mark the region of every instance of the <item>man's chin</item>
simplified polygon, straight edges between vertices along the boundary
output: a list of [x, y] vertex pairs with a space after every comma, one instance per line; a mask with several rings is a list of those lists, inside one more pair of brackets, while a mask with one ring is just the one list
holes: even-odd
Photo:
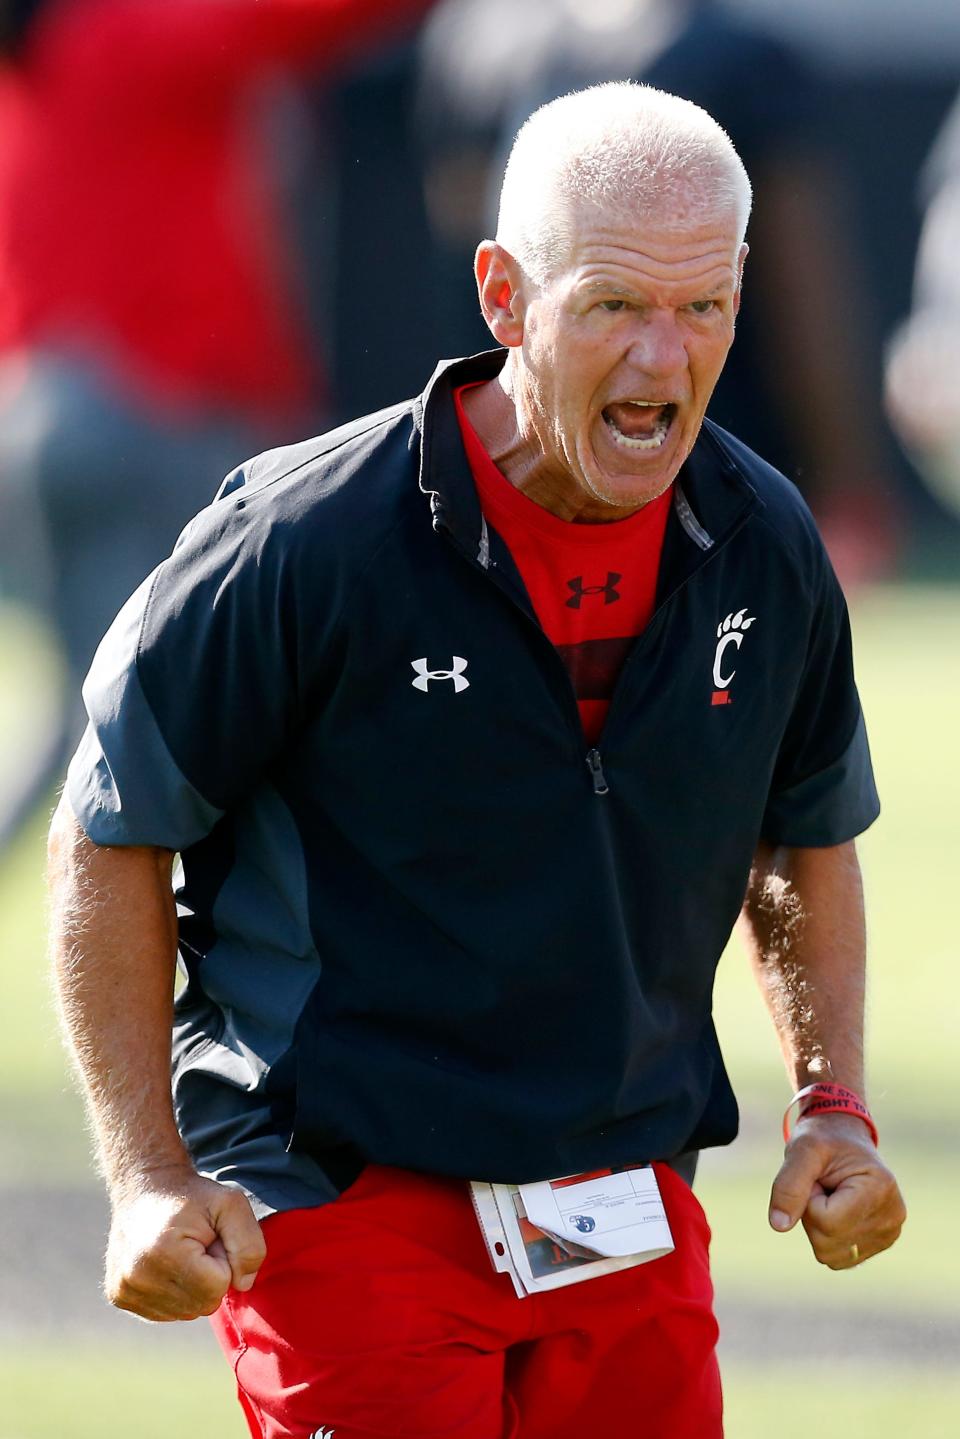
[[621, 485], [609, 494], [608, 503], [622, 510], [624, 514], [631, 513], [659, 498], [669, 487], [672, 481], [672, 476], [666, 475], [653, 481], [645, 479], [643, 483], [637, 481], [633, 486]]
[[667, 457], [663, 457], [659, 464], [649, 463], [630, 471], [611, 471], [605, 467], [595, 466], [586, 476], [587, 487], [597, 500], [612, 510], [633, 511], [657, 498], [668, 489], [680, 466], [671, 464]]
[[681, 428], [676, 419], [657, 449], [638, 449], [625, 447], [611, 436], [605, 421], [600, 420], [599, 444], [594, 447], [593, 463], [588, 474], [589, 489], [599, 498], [617, 508], [628, 507], [636, 508], [656, 498], [669, 487], [682, 465]]

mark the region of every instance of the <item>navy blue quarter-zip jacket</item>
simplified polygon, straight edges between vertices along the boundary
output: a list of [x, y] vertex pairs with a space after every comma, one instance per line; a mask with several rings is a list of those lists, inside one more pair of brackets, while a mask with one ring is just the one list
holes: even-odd
[[539, 626], [506, 545], [482, 517], [453, 408], [453, 387], [497, 373], [503, 351], [441, 366], [421, 398], [243, 466], [185, 532], [172, 556], [129, 601], [102, 645], [84, 691], [91, 725], [70, 770], [69, 798], [94, 842], [157, 845], [181, 851], [181, 953], [188, 981], [178, 1001], [173, 1086], [180, 1125], [203, 1172], [243, 1184], [262, 1211], [326, 1199], [367, 1161], [490, 1180], [528, 1180], [727, 1143], [738, 1117], [710, 1014], [715, 967], [740, 909], [756, 844], [835, 845], [864, 829], [878, 813], [841, 595], [808, 512], [790, 483], [708, 421], [678, 479], [663, 550], [655, 614], [624, 662], [599, 744], [586, 746], [567, 669]]

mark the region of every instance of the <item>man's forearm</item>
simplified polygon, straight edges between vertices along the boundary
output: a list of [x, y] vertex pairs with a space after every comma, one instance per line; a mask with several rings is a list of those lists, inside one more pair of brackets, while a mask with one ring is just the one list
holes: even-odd
[[172, 854], [157, 849], [97, 847], [86, 838], [64, 800], [55, 817], [50, 836], [51, 945], [56, 987], [67, 1040], [82, 1080], [113, 1208], [106, 1260], [105, 1292], [111, 1303], [151, 1320], [191, 1319], [214, 1312], [230, 1284], [249, 1289], [266, 1253], [262, 1234], [246, 1198], [240, 1192], [198, 1175], [177, 1130], [171, 1099], [170, 1068], [176, 921], [171, 885]]
[[64, 1031], [83, 1084], [105, 1176], [112, 1191], [136, 1185], [139, 1177], [161, 1168], [189, 1165], [189, 1158], [175, 1126], [170, 1092], [170, 1055], [176, 936], [175, 908], [170, 883], [172, 856], [168, 851], [97, 847], [87, 839], [64, 801], [53, 820], [49, 848], [49, 882], [51, 905], [51, 956]]
[[[824, 849], [759, 847], [743, 912], [756, 973], [777, 1028], [790, 1080], [796, 1090], [819, 1080], [832, 1080], [864, 1095], [863, 1042], [865, 931], [860, 873], [853, 842]], [[859, 1118], [843, 1112], [802, 1117], [796, 1125], [770, 1193], [769, 1222], [777, 1231], [788, 1231], [801, 1221], [817, 1260], [835, 1269], [851, 1268], [890, 1246], [898, 1237], [906, 1212], [896, 1181], [878, 1154], [869, 1131]]]
[[862, 886], [854, 844], [821, 849], [762, 846], [757, 851], [744, 913], [755, 973], [777, 1029], [789, 1077], [795, 1090], [817, 1080], [832, 1080], [864, 1094], [863, 1035], [865, 973], [865, 931]]

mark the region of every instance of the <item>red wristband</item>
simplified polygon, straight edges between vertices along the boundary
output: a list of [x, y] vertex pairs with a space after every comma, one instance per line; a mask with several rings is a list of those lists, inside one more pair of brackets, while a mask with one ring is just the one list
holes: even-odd
[[788, 1143], [791, 1136], [791, 1116], [795, 1106], [799, 1106], [797, 1121], [813, 1116], [834, 1113], [845, 1113], [857, 1117], [867, 1126], [875, 1146], [879, 1144], [877, 1128], [865, 1103], [854, 1091], [833, 1083], [822, 1082], [809, 1085], [797, 1092], [786, 1109], [783, 1119], [783, 1139]]

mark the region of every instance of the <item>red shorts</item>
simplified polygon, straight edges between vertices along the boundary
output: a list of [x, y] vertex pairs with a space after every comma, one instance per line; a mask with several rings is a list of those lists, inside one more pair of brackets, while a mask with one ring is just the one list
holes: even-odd
[[689, 1187], [667, 1166], [656, 1167], [676, 1246], [675, 1253], [629, 1270], [519, 1300], [508, 1276], [493, 1272], [465, 1183], [371, 1164], [334, 1204], [276, 1214], [263, 1222], [268, 1254], [252, 1290], [244, 1294], [231, 1290], [211, 1322], [234, 1368], [240, 1397], [254, 1439], [589, 1439], [615, 1433], [627, 1418], [649, 1439], [720, 1439], [721, 1401], [708, 1255], [709, 1232], [702, 1210]]

